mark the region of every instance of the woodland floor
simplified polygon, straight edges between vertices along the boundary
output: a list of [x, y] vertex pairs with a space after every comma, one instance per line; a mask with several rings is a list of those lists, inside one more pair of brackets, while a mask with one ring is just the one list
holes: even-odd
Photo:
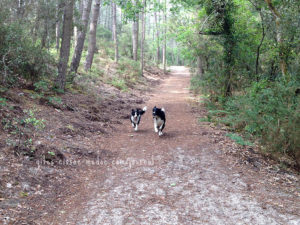
[[[99, 106], [88, 110], [99, 123], [84, 125], [83, 121], [73, 121], [72, 129], [53, 128], [53, 131], [59, 131], [66, 134], [65, 140], [58, 145], [54, 139], [42, 140], [43, 145], [51, 144], [60, 149], [66, 159], [78, 152], [78, 158], [73, 158], [73, 165], [64, 165], [54, 169], [46, 165], [32, 166], [29, 172], [34, 173], [46, 170], [48, 175], [44, 180], [51, 183], [51, 177], [55, 177], [54, 185], [46, 184], [52, 187], [43, 194], [37, 195], [38, 190], [32, 191], [32, 200], [31, 205], [22, 204], [28, 200], [21, 201], [14, 207], [10, 205], [0, 207], [0, 220], [7, 224], [132, 224], [281, 224], [300, 224], [300, 204], [299, 173], [281, 170], [276, 163], [262, 156], [255, 147], [239, 147], [226, 136], [226, 128], [214, 126], [210, 123], [198, 122], [198, 119], [206, 114], [205, 109], [200, 102], [189, 93], [190, 74], [185, 67], [171, 67], [171, 74], [158, 85], [152, 83], [153, 90], [150, 94], [138, 93], [148, 97], [147, 103], [137, 99], [138, 95], [125, 97], [121, 113], [120, 108], [106, 112], [107, 118], [113, 121], [114, 126], [109, 130], [103, 121], [104, 130], [92, 131], [99, 129], [100, 117], [95, 116], [103, 108]], [[167, 121], [163, 136], [159, 137], [154, 131], [151, 110], [155, 106], [165, 108]], [[133, 131], [126, 112], [130, 113], [131, 106], [148, 106], [148, 110], [142, 118], [138, 133]], [[75, 131], [84, 133], [79, 135]], [[44, 199], [53, 199], [48, 202]]]

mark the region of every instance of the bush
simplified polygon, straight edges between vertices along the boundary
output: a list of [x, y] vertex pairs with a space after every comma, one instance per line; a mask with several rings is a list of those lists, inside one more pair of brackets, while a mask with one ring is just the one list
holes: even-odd
[[99, 37], [101, 39], [105, 39], [106, 41], [110, 41], [112, 38], [112, 32], [104, 27], [98, 27], [97, 32], [97, 37]]
[[19, 24], [15, 23], [8, 25], [0, 21], [0, 72], [1, 79], [0, 83], [7, 85], [12, 85], [16, 84], [17, 80], [21, 78], [31, 82], [32, 84], [38, 81], [44, 77], [48, 77], [54, 74], [54, 69], [50, 66], [54, 64], [54, 59], [46, 51], [35, 45], [24, 31], [25, 29]]
[[201, 76], [197, 75], [193, 76], [191, 80], [191, 90], [196, 94], [200, 92], [200, 89], [203, 94], [205, 94], [209, 96], [211, 100], [215, 101], [223, 97], [221, 97], [224, 92], [224, 78], [225, 77], [221, 76], [221, 71], [219, 75], [214, 72], [207, 72]]
[[122, 77], [125, 80], [126, 84], [130, 86], [136, 84], [137, 82], [140, 77], [140, 71], [139, 62], [133, 61], [135, 60], [127, 59], [126, 58], [121, 60], [120, 60], [118, 64], [117, 71], [118, 75]]
[[211, 110], [209, 116], [212, 117], [219, 117], [218, 121], [230, 126], [237, 131], [241, 131], [245, 134], [248, 134], [259, 139], [263, 145], [265, 145], [269, 151], [287, 154], [294, 157], [300, 149], [300, 97], [295, 94], [295, 91], [299, 85], [296, 80], [294, 80], [287, 82], [279, 80], [273, 82], [265, 80], [258, 82], [254, 82], [252, 86], [247, 89], [245, 95], [237, 95], [226, 99], [225, 103], [219, 106], [220, 110]]
[[115, 77], [115, 79], [114, 77], [111, 81], [111, 85], [112, 85], [117, 88], [123, 91], [126, 91], [127, 89], [126, 83], [124, 79]]

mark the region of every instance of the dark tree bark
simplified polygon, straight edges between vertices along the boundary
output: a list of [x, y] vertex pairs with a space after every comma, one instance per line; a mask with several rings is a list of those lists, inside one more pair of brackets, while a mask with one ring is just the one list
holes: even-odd
[[227, 97], [232, 95], [232, 81], [234, 62], [234, 58], [233, 54], [236, 43], [234, 36], [233, 30], [234, 20], [232, 17], [233, 11], [233, 4], [234, 4], [232, 0], [227, 1], [229, 2], [225, 2], [221, 5], [217, 5], [216, 3], [215, 7], [219, 7], [219, 9], [220, 13], [221, 11], [219, 20], [221, 20], [222, 25], [220, 31], [212, 31], [204, 32], [200, 31], [199, 34], [206, 35], [222, 35], [224, 38], [223, 46], [224, 48], [224, 56], [223, 56], [225, 64], [225, 78], [223, 92], [224, 97]]
[[77, 72], [80, 62], [83, 49], [86, 36], [87, 28], [89, 20], [91, 10], [92, 0], [84, 0], [84, 3], [82, 17], [80, 25], [81, 25], [79, 30], [78, 32], [77, 43], [73, 56], [70, 71], [72, 73], [77, 73]]
[[112, 7], [112, 13], [113, 25], [112, 30], [113, 28], [113, 37], [115, 52], [115, 62], [118, 62], [119, 58], [118, 44], [117, 27], [117, 18], [116, 3], [112, 1], [111, 3]]
[[262, 29], [262, 36], [259, 46], [257, 48], [256, 66], [256, 77], [257, 81], [259, 80], [258, 73], [259, 65], [260, 49], [262, 45], [266, 34], [265, 33], [264, 23], [263, 18], [261, 11], [260, 12], [261, 21], [262, 25], [261, 23]]
[[166, 28], [167, 24], [166, 26], [167, 18], [167, 11], [166, 6], [167, 8], [166, 1], [167, 0], [164, 0], [164, 14], [163, 18], [164, 22], [164, 31], [163, 29], [164, 34], [163, 47], [163, 68], [165, 75], [166, 73], [166, 64], [167, 66], [166, 57], [166, 53], [167, 49], [166, 44], [166, 32], [167, 34], [166, 30], [167, 30]]
[[88, 53], [86, 59], [85, 65], [85, 69], [87, 72], [91, 68], [93, 60], [94, 54], [96, 50], [96, 35], [98, 19], [99, 15], [100, 7], [101, 0], [96, 0], [94, 4], [93, 11], [92, 20], [90, 24], [89, 40], [88, 49]]
[[197, 73], [201, 78], [204, 73], [204, 70], [201, 56], [197, 56]]
[[146, 30], [145, 27], [146, 29], [145, 23], [146, 25], [145, 20], [145, 16], [146, 4], [146, 0], [143, 0], [143, 5], [141, 17], [142, 21], [142, 29], [141, 46], [141, 57], [140, 61], [141, 59], [140, 66], [141, 74], [143, 77], [144, 63], [144, 46]]
[[58, 67], [58, 76], [56, 80], [56, 87], [62, 90], [66, 89], [65, 88], [66, 78], [66, 74], [68, 63], [70, 52], [70, 46], [72, 31], [73, 20], [73, 16], [74, 0], [67, 0], [65, 6], [64, 12], [63, 27], [62, 41], [61, 45], [59, 62]]
[[282, 39], [281, 21], [281, 16], [280, 14], [273, 5], [271, 0], [265, 0], [265, 1], [273, 15], [274, 19], [275, 17], [276, 33], [276, 39], [279, 46], [279, 52], [280, 66], [281, 72], [283, 76], [286, 76], [287, 72], [287, 64], [284, 58], [285, 58], [285, 55], [282, 49], [284, 42], [283, 37]]
[[[160, 60], [160, 27], [159, 25], [160, 21], [160, 17], [159, 12], [158, 14], [155, 10], [154, 15], [155, 22], [156, 32], [156, 49], [157, 47], [156, 52], [156, 64], [158, 67]], [[158, 4], [160, 4], [160, 1], [158, 1]]]
[[41, 42], [41, 47], [44, 48], [49, 46], [47, 46], [48, 34], [48, 20], [47, 18], [49, 17], [45, 18], [44, 23], [44, 29]]
[[258, 72], [259, 68], [259, 63], [260, 53], [260, 49], [262, 45], [266, 34], [265, 33], [264, 20], [262, 10], [255, 1], [249, 0], [249, 1], [255, 8], [259, 13], [260, 15], [261, 21], [262, 33], [262, 37], [260, 43], [257, 48], [256, 57], [256, 64], [255, 68], [256, 74], [256, 79], [257, 83], [259, 80], [259, 75], [258, 77], [259, 70]]
[[60, 11], [59, 2], [57, 2], [56, 13], [56, 29], [55, 27], [56, 35], [56, 47], [57, 51], [59, 50], [60, 46], [61, 30], [61, 18]]
[[[139, 16], [137, 12], [136, 14], [133, 22], [132, 29], [132, 38], [133, 44], [132, 42], [133, 50], [133, 58], [136, 62], [138, 59], [138, 44], [139, 28]], [[137, 4], [137, 0], [133, 0], [134, 2], [132, 3], [136, 6]]]

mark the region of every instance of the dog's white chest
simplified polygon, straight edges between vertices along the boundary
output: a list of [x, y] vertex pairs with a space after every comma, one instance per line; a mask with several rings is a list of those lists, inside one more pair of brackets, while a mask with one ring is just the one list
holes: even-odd
[[158, 117], [154, 119], [156, 124], [156, 126], [160, 127], [164, 122], [161, 118]]
[[139, 117], [140, 116], [137, 117], [131, 116], [131, 120], [135, 123], [138, 123]]

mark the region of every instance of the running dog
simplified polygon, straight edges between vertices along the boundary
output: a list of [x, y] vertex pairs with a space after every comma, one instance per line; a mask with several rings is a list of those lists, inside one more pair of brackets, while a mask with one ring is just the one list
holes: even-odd
[[156, 105], [153, 109], [154, 128], [154, 131], [157, 132], [158, 132], [159, 136], [163, 135], [163, 133], [162, 132], [165, 126], [166, 121], [165, 112], [164, 108], [157, 108]]
[[140, 122], [141, 118], [142, 115], [146, 112], [147, 108], [147, 107], [146, 105], [143, 109], [137, 108], [136, 109], [132, 109], [130, 120], [133, 128], [134, 128], [135, 131], [138, 131], [138, 126]]

